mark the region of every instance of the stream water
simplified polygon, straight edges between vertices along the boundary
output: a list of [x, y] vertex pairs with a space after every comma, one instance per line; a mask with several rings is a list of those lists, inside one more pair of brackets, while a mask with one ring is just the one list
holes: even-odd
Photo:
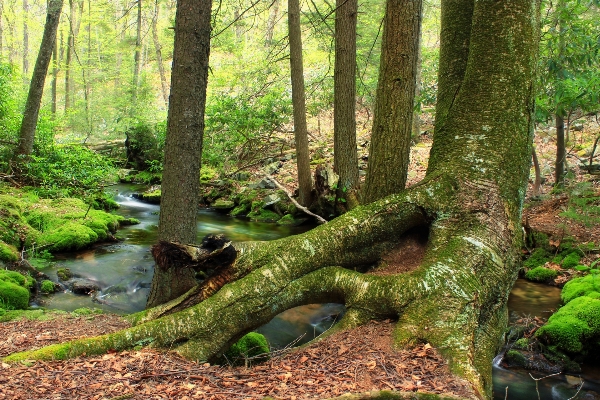
[[[116, 213], [124, 216], [137, 218], [142, 223], [122, 228], [117, 234], [125, 240], [115, 244], [102, 245], [74, 253], [59, 254], [43, 271], [55, 280], [58, 268], [69, 268], [75, 276], [95, 283], [100, 289], [95, 302], [90, 296], [76, 295], [67, 290], [42, 299], [39, 304], [48, 308], [71, 311], [83, 307], [97, 307], [109, 312], [124, 314], [143, 310], [148, 293], [153, 271], [153, 261], [148, 248], [156, 241], [159, 206], [143, 203], [131, 197], [132, 193], [141, 189], [138, 185], [119, 185], [114, 188], [116, 201], [122, 206]], [[273, 348], [282, 348], [290, 343], [301, 344], [313, 339], [334, 324], [344, 311], [343, 305], [335, 304], [300, 306], [280, 314], [269, 323], [257, 330], [265, 335]], [[536, 391], [536, 383], [526, 371], [503, 369], [498, 360], [494, 360], [493, 370], [494, 388], [494, 399], [524, 400], [543, 399], [565, 400], [575, 395], [580, 376], [555, 376], [538, 381], [539, 397]], [[260, 240], [271, 240], [304, 232], [312, 226], [284, 227], [273, 224], [251, 222], [245, 219], [233, 218], [208, 209], [201, 209], [198, 214], [198, 238], [210, 233], [223, 233], [235, 241]], [[519, 279], [515, 285], [509, 299], [509, 312], [524, 315], [547, 317], [560, 305], [560, 289]], [[585, 390], [591, 390], [600, 393], [600, 367], [586, 366], [582, 375]], [[544, 375], [533, 373], [534, 377], [538, 378]]]

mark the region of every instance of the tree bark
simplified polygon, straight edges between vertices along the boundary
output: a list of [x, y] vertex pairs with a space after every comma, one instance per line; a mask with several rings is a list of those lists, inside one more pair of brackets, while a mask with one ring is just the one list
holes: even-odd
[[300, 23], [300, 11], [299, 0], [288, 0], [288, 21], [290, 52], [290, 65], [292, 89], [292, 97], [294, 121], [294, 129], [299, 190], [298, 202], [304, 206], [310, 206], [311, 198], [312, 183], [310, 169], [310, 162], [308, 146], [308, 132], [306, 120], [305, 90], [304, 83], [303, 68], [302, 45]]
[[[211, 0], [180, 0], [177, 4], [171, 90], [168, 114], [161, 205], [158, 236], [160, 240], [184, 243], [194, 243], [196, 239], [196, 218], [199, 200], [199, 179], [204, 128], [204, 113], [205, 109], [211, 27]], [[195, 285], [194, 272], [190, 268], [162, 265], [158, 263], [155, 268], [147, 307], [153, 307], [173, 299], [183, 294]]]
[[141, 61], [142, 39], [142, 0], [137, 0], [137, 8], [136, 31], [136, 44], [134, 56], [133, 86], [133, 102], [136, 103], [140, 83]]
[[356, 194], [359, 182], [358, 161], [356, 139], [356, 30], [358, 7], [358, 0], [336, 0], [335, 34], [334, 92], [334, 170], [339, 176], [337, 192], [337, 198], [345, 201], [350, 209], [357, 205]]
[[[71, 108], [73, 85], [73, 57], [75, 46], [75, 42], [79, 32], [84, 3], [83, 1], [69, 0], [69, 29], [65, 60], [65, 101], [64, 108], [66, 113]], [[76, 13], [79, 8], [79, 15]]]
[[412, 129], [412, 124], [418, 65], [418, 54], [422, 9], [422, 0], [387, 0], [380, 66], [380, 75], [377, 92], [368, 168], [362, 202], [368, 203], [404, 189], [407, 177]]
[[566, 152], [565, 137], [565, 126], [563, 117], [557, 111], [557, 115], [555, 117], [555, 123], [557, 143], [556, 146], [555, 174], [555, 186], [559, 187], [564, 185], [565, 165]]
[[[281, 311], [303, 304], [333, 301], [345, 303], [348, 310], [334, 330], [344, 330], [378, 318], [398, 318], [393, 338], [395, 346], [407, 346], [419, 342], [428, 342], [446, 357], [454, 374], [471, 382], [473, 397], [491, 399], [491, 366], [508, 318], [506, 304], [510, 290], [519, 271], [521, 238], [520, 217], [529, 173], [533, 133], [533, 90], [539, 22], [539, 2], [530, 0], [472, 0], [470, 17], [466, 18], [455, 0], [442, 0], [442, 8], [448, 20], [460, 19], [462, 23], [443, 27], [441, 46], [455, 46], [453, 39], [470, 30], [468, 49], [457, 55], [467, 59], [442, 63], [440, 74], [453, 74], [460, 82], [446, 82], [457, 88], [453, 101], [440, 104], [445, 113], [436, 128], [427, 175], [422, 182], [407, 189], [351, 211], [304, 234], [274, 241], [236, 244], [237, 258], [229, 271], [232, 281], [201, 302], [176, 313], [168, 314], [196, 294], [194, 290], [168, 304], [133, 316], [134, 327], [109, 335], [76, 341], [7, 357], [5, 362], [39, 358], [66, 357], [130, 348], [138, 341], [151, 337], [154, 345], [173, 348], [182, 355], [199, 360], [213, 360], [243, 334], [265, 323]], [[415, 227], [428, 230], [427, 250], [419, 266], [413, 270], [385, 276], [358, 272], [353, 269], [380, 261], [390, 251], [394, 251], [404, 233]]]
[[53, 116], [56, 116], [57, 108], [57, 82], [59, 69], [58, 60], [58, 38], [55, 38], [55, 40], [52, 58], [53, 64], [52, 72], [51, 89], [51, 111]]
[[157, 27], [158, 21], [159, 11], [160, 9], [158, 0], [155, 0], [155, 8], [154, 15], [152, 21], [152, 34], [156, 55], [159, 72], [161, 83], [161, 91], [166, 108], [168, 106], [168, 102], [169, 90], [166, 78], [162, 55], [162, 47], [159, 40]]
[[23, 22], [23, 46], [22, 67], [23, 79], [26, 85], [29, 81], [29, 63], [28, 59], [29, 55], [29, 36], [28, 29], [29, 5], [28, 0], [23, 0], [23, 11], [24, 15]]
[[275, 26], [278, 18], [279, 18], [279, 14], [280, 0], [274, 0], [270, 9], [269, 16], [267, 22], [265, 38], [265, 42], [267, 46], [273, 45], [273, 38]]
[[51, 0], [48, 5], [46, 21], [43, 36], [35, 66], [24, 111], [19, 137], [19, 145], [17, 150], [17, 154], [26, 155], [32, 154], [35, 132], [46, 76], [52, 55], [63, 2], [62, 0]]

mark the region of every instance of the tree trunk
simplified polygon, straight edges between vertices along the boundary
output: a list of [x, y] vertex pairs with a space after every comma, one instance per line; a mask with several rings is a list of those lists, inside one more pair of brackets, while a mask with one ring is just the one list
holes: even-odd
[[334, 92], [334, 170], [339, 176], [336, 198], [345, 200], [349, 209], [357, 206], [356, 193], [359, 182], [358, 161], [356, 139], [356, 30], [358, 7], [358, 0], [336, 0], [335, 34]]
[[23, 155], [27, 155], [32, 154], [35, 132], [46, 76], [52, 55], [63, 2], [62, 0], [50, 0], [47, 9], [47, 16], [43, 36], [33, 74], [26, 103], [19, 135], [19, 145], [16, 153]]
[[169, 89], [167, 84], [165, 71], [163, 62], [161, 46], [158, 35], [158, 31], [157, 27], [159, 11], [160, 9], [158, 0], [155, 0], [155, 10], [154, 15], [152, 21], [152, 33], [153, 41], [155, 49], [157, 61], [161, 83], [161, 91], [166, 108], [168, 104]]
[[559, 113], [555, 117], [556, 136], [557, 140], [556, 149], [555, 172], [555, 186], [559, 187], [564, 185], [565, 165], [566, 152], [565, 139], [565, 126], [563, 117]]
[[[398, 347], [427, 341], [447, 358], [452, 373], [471, 382], [473, 396], [491, 399], [491, 368], [507, 319], [507, 298], [519, 271], [521, 237], [520, 218], [529, 172], [533, 133], [533, 89], [539, 22], [538, 1], [519, 0], [463, 2], [472, 12], [464, 19], [464, 10], [456, 0], [443, 0], [442, 54], [449, 56], [447, 46], [456, 46], [454, 39], [471, 30], [466, 51], [442, 59], [439, 73], [455, 76], [460, 82], [446, 82], [457, 88], [453, 101], [440, 104], [445, 113], [436, 128], [427, 175], [420, 184], [351, 211], [304, 234], [274, 241], [239, 244], [235, 261], [228, 273], [234, 280], [198, 304], [172, 314], [168, 310], [198, 294], [195, 290], [158, 309], [145, 311], [132, 317], [137, 326], [109, 335], [76, 341], [6, 357], [5, 362], [39, 358], [66, 357], [130, 348], [143, 339], [154, 338], [153, 345], [169, 347], [185, 356], [200, 360], [212, 360], [243, 334], [265, 323], [281, 311], [303, 304], [333, 301], [346, 303], [347, 312], [334, 330], [348, 329], [373, 319], [398, 318], [393, 338]], [[428, 231], [427, 250], [418, 267], [408, 271], [387, 275], [356, 272], [357, 267], [373, 264], [396, 250], [404, 233], [415, 227]], [[448, 21], [462, 21], [448, 26]]]
[[[69, 0], [69, 30], [67, 44], [65, 64], [65, 101], [64, 108], [66, 113], [71, 107], [72, 100], [71, 96], [73, 89], [73, 56], [75, 49], [75, 41], [79, 32], [84, 3], [83, 0], [78, 2], [75, 0]], [[76, 13], [79, 7], [79, 15]]]
[[52, 58], [53, 62], [51, 86], [51, 111], [53, 116], [56, 116], [57, 108], [57, 82], [59, 69], [58, 62], [58, 38], [55, 38], [55, 40]]
[[299, 0], [288, 0], [288, 21], [290, 52], [290, 65], [292, 89], [292, 97], [294, 121], [294, 128], [299, 191], [298, 202], [304, 206], [310, 206], [311, 198], [312, 183], [310, 169], [310, 162], [308, 144], [308, 132], [306, 120], [305, 89], [304, 84], [303, 67], [302, 46], [300, 20], [300, 11]]
[[265, 43], [268, 47], [273, 44], [273, 38], [275, 26], [279, 17], [280, 0], [274, 0], [270, 9], [269, 16], [267, 22], [265, 38]]
[[[160, 240], [184, 243], [194, 243], [196, 239], [196, 218], [199, 200], [199, 179], [203, 138], [211, 27], [211, 0], [180, 0], [177, 4], [171, 90], [168, 114], [161, 205], [158, 236]], [[157, 263], [155, 269], [147, 307], [153, 307], [173, 299], [183, 294], [196, 284], [193, 271], [182, 266]]]
[[23, 46], [22, 67], [22, 71], [24, 83], [27, 84], [29, 81], [29, 63], [28, 59], [29, 55], [29, 38], [28, 29], [29, 5], [28, 0], [23, 0], [23, 11], [24, 15], [23, 20]]
[[377, 92], [368, 168], [362, 202], [369, 203], [404, 189], [407, 177], [412, 129], [413, 110], [418, 66], [417, 67], [422, 8], [422, 0], [387, 0], [380, 66], [380, 75]]
[[134, 56], [133, 86], [133, 100], [134, 104], [137, 100], [137, 97], [140, 84], [141, 61], [142, 39], [142, 0], [137, 0], [137, 8], [136, 31], [136, 44]]

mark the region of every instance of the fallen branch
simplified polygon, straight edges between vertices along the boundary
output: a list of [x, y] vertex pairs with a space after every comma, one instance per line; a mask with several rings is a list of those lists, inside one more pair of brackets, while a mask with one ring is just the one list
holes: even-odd
[[269, 180], [275, 184], [280, 190], [284, 191], [284, 192], [297, 208], [301, 210], [307, 214], [312, 216], [316, 218], [320, 224], [328, 223], [325, 219], [318, 215], [313, 213], [305, 207], [301, 205], [293, 198], [291, 193], [288, 192], [286, 188], [273, 178], [265, 175], [265, 178]]

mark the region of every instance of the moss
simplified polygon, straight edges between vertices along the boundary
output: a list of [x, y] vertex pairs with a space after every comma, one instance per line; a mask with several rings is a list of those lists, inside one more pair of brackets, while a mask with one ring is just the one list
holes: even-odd
[[155, 190], [143, 193], [139, 196], [140, 200], [153, 204], [159, 204], [161, 199], [162, 194], [160, 189], [156, 189], [158, 190]]
[[558, 274], [558, 272], [554, 270], [539, 266], [529, 271], [525, 275], [526, 279], [536, 282], [547, 282], [556, 278]]
[[235, 217], [240, 216], [245, 216], [249, 213], [250, 209], [250, 207], [249, 203], [244, 203], [235, 207], [230, 213], [230, 215]]
[[292, 226], [296, 225], [298, 223], [297, 222], [293, 216], [294, 215], [288, 214], [287, 214], [277, 221], [277, 224], [281, 225]]
[[543, 338], [545, 341], [557, 347], [557, 349], [570, 353], [584, 353], [591, 348], [600, 338], [600, 299], [591, 298], [583, 295], [572, 300], [550, 317], [547, 324], [543, 326], [536, 332], [536, 336]]
[[577, 298], [583, 296], [587, 296], [593, 298], [600, 298], [600, 276], [595, 274], [591, 274], [584, 277], [576, 278], [566, 283], [561, 292], [561, 297], [564, 303], [568, 303]]
[[263, 361], [268, 358], [268, 355], [270, 351], [268, 343], [266, 339], [261, 333], [251, 332], [241, 338], [240, 340], [230, 347], [224, 355], [228, 362], [235, 365], [244, 364], [249, 359], [259, 360]]
[[529, 339], [524, 337], [518, 340], [513, 344], [513, 348], [521, 350], [525, 350], [528, 349], [529, 343]]
[[53, 293], [55, 290], [55, 283], [49, 280], [45, 280], [41, 282], [40, 287], [40, 291], [43, 293], [48, 293], [46, 294]]
[[569, 254], [563, 259], [561, 266], [566, 269], [576, 268], [575, 267], [580, 264], [580, 261], [581, 257], [577, 252], [573, 252]]
[[5, 309], [27, 309], [29, 302], [29, 288], [33, 284], [33, 280], [14, 271], [0, 270], [0, 306]]
[[46, 246], [50, 251], [71, 250], [76, 250], [81, 249], [90, 245], [98, 240], [98, 234], [92, 229], [73, 221], [70, 221], [55, 230], [42, 234], [39, 239], [41, 246]]
[[512, 365], [516, 366], [523, 367], [527, 366], [528, 364], [526, 357], [519, 351], [515, 350], [510, 350], [506, 352], [505, 357], [508, 362]]
[[523, 264], [527, 269], [533, 269], [537, 267], [542, 266], [551, 259], [551, 255], [548, 251], [543, 248], [538, 248], [533, 251], [529, 257]]
[[260, 209], [257, 211], [253, 211], [248, 214], [247, 217], [254, 221], [261, 222], [277, 222], [282, 217], [278, 215], [278, 214], [274, 212], [269, 210]]
[[28, 351], [12, 354], [2, 359], [5, 362], [20, 362], [31, 359], [50, 361], [55, 360], [63, 360], [68, 358], [71, 346], [68, 342], [64, 344], [55, 344], [44, 347], [38, 350]]
[[13, 262], [18, 260], [19, 256], [18, 250], [13, 246], [5, 243], [4, 242], [0, 240], [0, 261]]
[[62, 281], [66, 281], [70, 280], [73, 276], [72, 273], [69, 268], [59, 268], [57, 271], [57, 275], [60, 280]]
[[120, 221], [119, 222], [120, 225], [123, 226], [135, 225], [140, 224], [140, 220], [137, 219], [132, 217], [133, 218], [126, 218]]

